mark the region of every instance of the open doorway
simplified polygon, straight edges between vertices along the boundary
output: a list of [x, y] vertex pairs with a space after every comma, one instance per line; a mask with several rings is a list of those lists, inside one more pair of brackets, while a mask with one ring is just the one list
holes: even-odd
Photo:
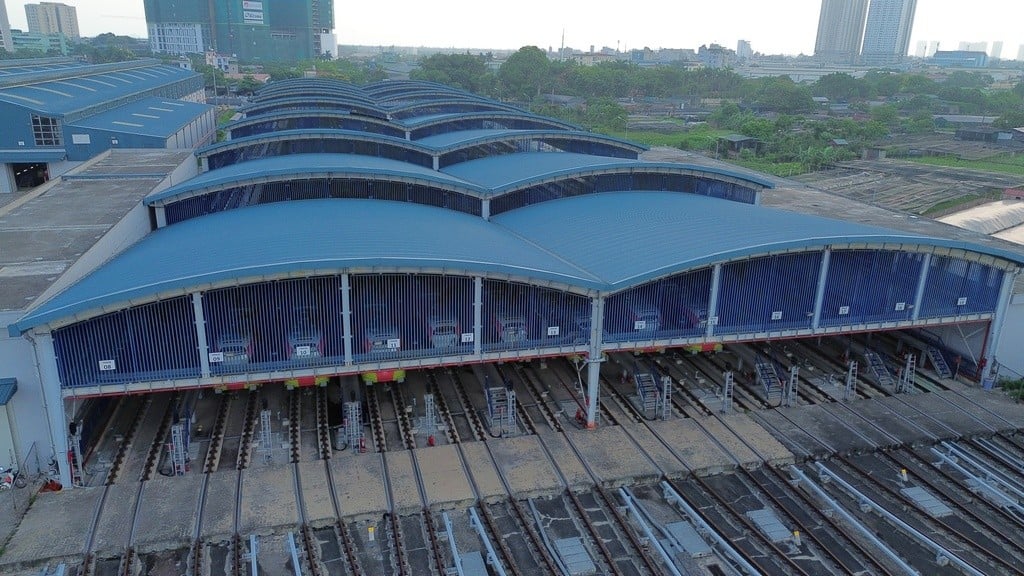
[[33, 188], [47, 182], [49, 179], [48, 165], [45, 163], [13, 163], [12, 167], [17, 188], [22, 189]]

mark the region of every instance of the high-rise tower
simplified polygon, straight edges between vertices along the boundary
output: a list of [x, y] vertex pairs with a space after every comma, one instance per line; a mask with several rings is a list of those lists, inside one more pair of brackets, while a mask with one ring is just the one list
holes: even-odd
[[871, 0], [864, 35], [861, 54], [861, 62], [865, 64], [878, 65], [894, 64], [902, 61], [907, 56], [917, 0]]
[[852, 63], [860, 52], [861, 42], [868, 6], [868, 0], [822, 0], [818, 29], [814, 53], [816, 57], [833, 62]]
[[14, 52], [13, 43], [5, 2], [0, 0], [0, 47], [8, 52]]
[[61, 34], [72, 40], [80, 40], [80, 35], [77, 14], [77, 9], [73, 6], [66, 5], [61, 3], [43, 2], [36, 4], [26, 4], [25, 6], [28, 28], [30, 32], [46, 35], [52, 35]]

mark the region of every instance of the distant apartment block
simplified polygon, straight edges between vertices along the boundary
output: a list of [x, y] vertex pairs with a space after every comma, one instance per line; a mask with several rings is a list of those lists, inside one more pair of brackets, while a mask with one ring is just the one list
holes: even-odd
[[823, 0], [820, 14], [814, 54], [821, 59], [834, 62], [851, 63], [856, 59], [860, 51], [864, 27], [868, 6], [868, 0]]
[[77, 17], [77, 11], [75, 7], [60, 3], [43, 2], [36, 4], [26, 4], [25, 8], [29, 32], [42, 35], [50, 35], [61, 34], [71, 40], [78, 41], [81, 37]]
[[14, 52], [13, 43], [11, 37], [11, 30], [5, 3], [6, 2], [0, 1], [0, 47], [8, 52]]
[[895, 64], [900, 62], [907, 56], [917, 0], [872, 0], [868, 12], [861, 52], [861, 62], [870, 65], [880, 65]]

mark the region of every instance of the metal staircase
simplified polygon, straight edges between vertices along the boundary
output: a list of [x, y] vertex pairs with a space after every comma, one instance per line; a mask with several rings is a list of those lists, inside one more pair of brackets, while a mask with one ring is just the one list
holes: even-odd
[[900, 375], [899, 381], [896, 389], [896, 393], [910, 393], [914, 391], [916, 376], [916, 356], [912, 354], [908, 354], [906, 358], [906, 363]]
[[937, 374], [946, 379], [949, 379], [953, 378], [953, 374], [940, 350], [934, 347], [928, 347], [927, 352], [930, 361]]
[[877, 353], [869, 349], [864, 352], [865, 359], [868, 366], [879, 385], [887, 387], [894, 387], [895, 381], [881, 357]]
[[758, 381], [764, 389], [767, 403], [772, 406], [778, 406], [782, 401], [783, 393], [781, 384], [778, 376], [772, 364], [764, 360], [759, 357], [756, 361], [755, 367]]

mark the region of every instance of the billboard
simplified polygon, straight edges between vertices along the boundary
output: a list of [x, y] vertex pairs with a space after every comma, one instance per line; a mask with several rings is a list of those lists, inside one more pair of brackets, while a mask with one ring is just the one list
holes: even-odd
[[242, 19], [245, 24], [254, 25], [261, 25], [265, 24], [265, 19], [264, 4], [262, 1], [248, 0], [242, 0]]

